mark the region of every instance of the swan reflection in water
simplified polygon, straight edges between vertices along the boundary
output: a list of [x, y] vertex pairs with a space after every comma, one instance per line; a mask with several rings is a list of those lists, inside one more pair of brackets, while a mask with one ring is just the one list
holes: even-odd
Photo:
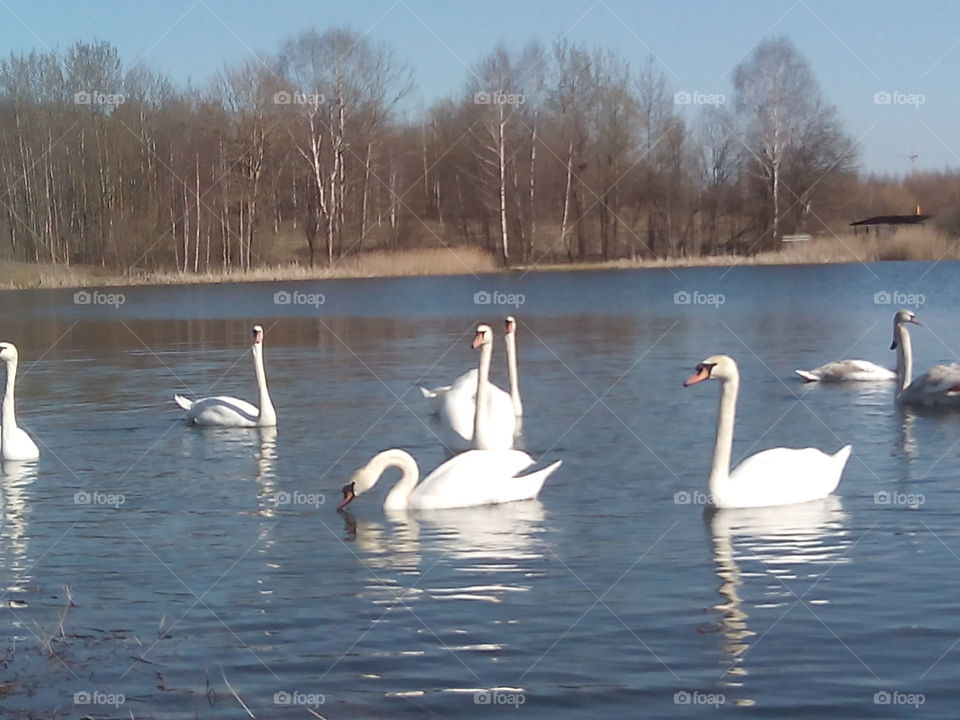
[[[704, 515], [712, 537], [716, 573], [721, 581], [718, 590], [724, 600], [713, 608], [720, 612], [719, 629], [723, 636], [723, 647], [728, 665], [722, 678], [728, 687], [743, 687], [744, 679], [749, 673], [745, 662], [758, 631], [750, 629], [750, 608], [781, 608], [780, 613], [787, 613], [797, 601], [810, 605], [826, 605], [828, 586], [819, 582], [838, 564], [847, 562], [844, 554], [850, 544], [847, 515], [843, 510], [839, 497], [832, 495], [822, 500], [789, 506], [734, 510], [708, 510]], [[756, 598], [746, 606], [740, 594], [745, 581], [752, 583], [748, 596]], [[751, 571], [743, 572], [740, 564], [750, 564]], [[738, 704], [751, 704], [751, 700], [741, 699]]]
[[3, 592], [8, 595], [8, 603], [19, 603], [18, 594], [25, 592], [30, 580], [29, 570], [34, 566], [27, 559], [29, 533], [28, 528], [30, 508], [28, 488], [38, 478], [38, 464], [34, 461], [3, 461], [0, 479], [0, 566], [8, 575], [8, 580]]
[[[518, 502], [458, 509], [423, 511], [397, 510], [386, 512], [387, 523], [357, 519], [349, 512], [342, 512], [349, 538], [355, 541], [362, 561], [374, 568], [393, 569], [426, 579], [434, 566], [454, 564], [453, 571], [468, 578], [467, 583], [456, 587], [431, 587], [425, 582], [416, 582], [415, 596], [426, 594], [432, 599], [465, 599], [501, 602], [505, 593], [528, 590], [530, 586], [503, 579], [503, 573], [517, 579], [528, 578], [535, 570], [532, 563], [545, 557], [538, 536], [543, 532], [546, 513], [540, 500]], [[482, 573], [498, 576], [490, 582], [470, 583], [469, 576]], [[429, 554], [432, 559], [425, 562], [422, 557]]]

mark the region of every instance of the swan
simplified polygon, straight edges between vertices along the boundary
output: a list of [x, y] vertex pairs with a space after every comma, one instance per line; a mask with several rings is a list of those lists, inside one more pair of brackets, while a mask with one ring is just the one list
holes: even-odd
[[259, 391], [259, 408], [245, 401], [227, 396], [215, 396], [194, 400], [190, 400], [180, 395], [175, 395], [174, 400], [183, 410], [187, 411], [187, 422], [202, 426], [235, 427], [271, 427], [277, 425], [277, 416], [268, 392], [263, 362], [263, 329], [259, 324], [253, 327], [253, 339], [252, 352], [257, 383]]
[[514, 316], [508, 316], [505, 320], [505, 346], [507, 359], [510, 393], [515, 415], [518, 418], [523, 416], [523, 409], [522, 402], [519, 390], [517, 361], [516, 338], [517, 324]]
[[[489, 382], [489, 373], [492, 356], [493, 332], [489, 325], [481, 324], [477, 328], [472, 347], [480, 349], [476, 386], [465, 384], [452, 388], [442, 396], [439, 413], [443, 432], [443, 442], [449, 448], [455, 450], [477, 449], [484, 450], [502, 450], [513, 448], [516, 422], [512, 400], [509, 394]], [[478, 411], [482, 404], [485, 412]]]
[[952, 407], [960, 407], [960, 365], [955, 364], [935, 366], [911, 382], [913, 361], [911, 340], [907, 324], [922, 325], [913, 311], [899, 310], [894, 317], [894, 334], [891, 350], [897, 350], [897, 359], [898, 391], [896, 398], [897, 402], [909, 405]]
[[456, 508], [505, 503], [536, 498], [548, 477], [562, 464], [561, 460], [527, 475], [519, 475], [535, 463], [527, 453], [517, 450], [470, 450], [445, 461], [418, 484], [419, 468], [414, 458], [403, 449], [390, 449], [379, 453], [353, 475], [350, 482], [342, 487], [343, 498], [337, 509], [342, 510], [357, 496], [373, 488], [387, 468], [395, 467], [401, 470], [401, 478], [387, 495], [383, 506], [386, 511], [409, 509], [426, 510]]
[[737, 508], [760, 507], [801, 503], [826, 497], [836, 489], [852, 448], [848, 445], [831, 455], [814, 448], [772, 448], [750, 456], [731, 471], [730, 466], [736, 405], [739, 385], [739, 372], [736, 362], [727, 355], [715, 355], [707, 358], [697, 365], [695, 374], [684, 382], [684, 388], [709, 379], [721, 381], [721, 390], [716, 438], [708, 489], [711, 504], [718, 508]]
[[5, 342], [0, 344], [0, 358], [6, 365], [6, 384], [0, 411], [0, 455], [4, 461], [36, 460], [41, 454], [36, 444], [24, 430], [18, 427], [16, 423], [14, 394], [18, 361], [18, 349], [11, 343]]
[[431, 389], [422, 386], [418, 386], [423, 396], [428, 402], [433, 413], [439, 413], [440, 408], [443, 396], [452, 389], [459, 388], [463, 386], [470, 386], [475, 389], [477, 381], [477, 368], [472, 368], [458, 377], [452, 384]]
[[794, 372], [806, 382], [843, 382], [848, 381], [871, 382], [895, 380], [897, 376], [896, 372], [865, 360], [849, 359], [827, 363], [812, 370], [795, 370]]

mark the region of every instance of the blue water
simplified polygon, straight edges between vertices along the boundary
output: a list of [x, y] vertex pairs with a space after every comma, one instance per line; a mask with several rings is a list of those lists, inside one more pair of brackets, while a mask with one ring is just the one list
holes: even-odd
[[[233, 692], [260, 718], [310, 716], [303, 704], [327, 718], [484, 717], [504, 711], [525, 717], [846, 717], [956, 717], [960, 622], [960, 504], [957, 500], [960, 413], [914, 414], [895, 410], [891, 386], [850, 388], [804, 385], [791, 372], [847, 355], [892, 365], [891, 320], [908, 300], [928, 327], [913, 329], [917, 369], [960, 357], [958, 263], [888, 263], [845, 266], [590, 272], [152, 288], [101, 288], [89, 304], [74, 303], [74, 290], [0, 292], [0, 335], [20, 347], [19, 419], [42, 447], [38, 465], [3, 468], [0, 537], [0, 701], [6, 717], [246, 718]], [[525, 448], [537, 458], [565, 461], [536, 502], [468, 510], [386, 516], [380, 504], [393, 476], [338, 515], [333, 507], [349, 474], [382, 448], [403, 446], [427, 472], [445, 457], [415, 383], [442, 384], [476, 362], [468, 343], [478, 320], [500, 324], [506, 313], [519, 317]], [[716, 385], [680, 386], [699, 360], [720, 351], [737, 357], [742, 377], [734, 460], [770, 446], [855, 447], [835, 499], [798, 508], [705, 514], [702, 500], [715, 427]], [[252, 323], [266, 327], [266, 370], [280, 422], [277, 431], [198, 430], [183, 425], [171, 394], [222, 393], [257, 400], [248, 344]], [[493, 373], [505, 383], [502, 355], [497, 347]]]

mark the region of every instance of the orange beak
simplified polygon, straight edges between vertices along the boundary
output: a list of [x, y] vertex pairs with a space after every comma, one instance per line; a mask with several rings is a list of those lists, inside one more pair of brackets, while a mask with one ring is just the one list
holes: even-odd
[[481, 332], [477, 332], [472, 342], [471, 347], [474, 349], [479, 348], [483, 344], [484, 334]]
[[703, 368], [696, 373], [688, 378], [683, 384], [684, 388], [709, 379], [710, 375], [709, 368]]

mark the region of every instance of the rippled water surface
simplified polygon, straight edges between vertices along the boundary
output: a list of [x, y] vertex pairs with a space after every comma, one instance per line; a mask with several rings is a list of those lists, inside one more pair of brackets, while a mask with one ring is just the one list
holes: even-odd
[[[862, 266], [631, 271], [123, 289], [121, 305], [75, 304], [73, 291], [0, 292], [0, 336], [20, 346], [19, 420], [42, 445], [39, 464], [5, 467], [2, 479], [0, 700], [4, 717], [246, 718], [237, 696], [257, 718], [312, 717], [303, 705], [327, 718], [488, 717], [503, 711], [526, 717], [852, 717], [956, 717], [960, 650], [960, 414], [912, 415], [894, 410], [891, 385], [848, 388], [803, 385], [791, 372], [846, 355], [892, 364], [890, 294], [911, 293], [926, 327], [913, 330], [918, 369], [957, 358], [960, 351], [957, 263]], [[456, 511], [386, 514], [380, 505], [394, 474], [340, 515], [333, 505], [351, 471], [385, 447], [404, 447], [429, 471], [445, 457], [415, 383], [443, 384], [476, 362], [468, 343], [477, 320], [500, 324], [510, 311], [519, 315], [525, 446], [537, 458], [564, 460], [537, 501]], [[718, 386], [680, 387], [698, 360], [720, 351], [737, 357], [743, 374], [734, 460], [774, 445], [855, 448], [836, 497], [806, 506], [705, 515], [701, 502], [712, 448]], [[171, 394], [225, 393], [256, 401], [248, 329], [264, 324], [267, 373], [280, 420], [278, 430], [200, 430], [184, 426]], [[496, 381], [505, 383], [501, 342], [493, 359]], [[519, 308], [474, 302], [496, 300], [513, 295]]]

